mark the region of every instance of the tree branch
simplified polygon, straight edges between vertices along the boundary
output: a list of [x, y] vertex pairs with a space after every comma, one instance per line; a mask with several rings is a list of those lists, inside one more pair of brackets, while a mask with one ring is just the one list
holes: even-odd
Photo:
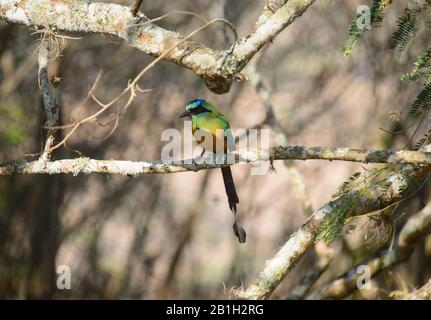
[[311, 270], [307, 271], [305, 275], [301, 280], [298, 285], [293, 288], [282, 300], [299, 300], [304, 298], [308, 293], [312, 287], [326, 270], [328, 269], [334, 257], [334, 251], [332, 248], [322, 241], [314, 245], [316, 253], [318, 259], [315, 266]]
[[130, 8], [133, 15], [133, 16], [137, 16], [139, 12], [140, 7], [143, 1], [144, 0], [134, 0], [134, 1], [131, 6]]
[[249, 163], [261, 161], [286, 160], [308, 160], [312, 159], [349, 161], [353, 162], [372, 163], [431, 165], [431, 153], [419, 151], [402, 150], [398, 151], [386, 150], [369, 150], [342, 148], [293, 146], [277, 146], [267, 150], [243, 149], [235, 151], [221, 157], [210, 156], [184, 160], [172, 161], [159, 160], [154, 162], [142, 161], [108, 160], [98, 160], [86, 158], [67, 159], [45, 162], [20, 160], [0, 162], [0, 175], [21, 174], [79, 174], [100, 173], [132, 175], [172, 173], [220, 168], [226, 165], [226, 158], [236, 158], [235, 163]]
[[8, 22], [36, 26], [40, 28], [48, 27], [60, 31], [66, 31], [92, 33], [108, 34], [121, 38], [130, 45], [157, 58], [172, 46], [176, 48], [163, 58], [191, 70], [204, 79], [209, 89], [216, 93], [225, 93], [229, 91], [233, 79], [242, 79], [239, 73], [259, 49], [266, 43], [270, 41], [287, 26], [304, 13], [315, 0], [291, 0], [280, 7], [270, 16], [264, 11], [251, 34], [239, 40], [233, 50], [215, 51], [198, 42], [190, 40], [182, 42], [183, 38], [178, 34], [155, 25], [143, 15], [135, 16], [129, 7], [116, 4], [66, 0], [59, 1], [51, 0], [0, 0], [0, 17]]
[[59, 114], [58, 96], [55, 88], [51, 86], [48, 76], [48, 71], [49, 53], [47, 43], [42, 40], [38, 50], [38, 61], [39, 65], [38, 74], [38, 80], [46, 116], [46, 122], [45, 126], [47, 129], [47, 135], [43, 152], [40, 157], [40, 161], [49, 161], [51, 154], [51, 148], [54, 144], [55, 140], [55, 134], [57, 130], [52, 128], [58, 124]]

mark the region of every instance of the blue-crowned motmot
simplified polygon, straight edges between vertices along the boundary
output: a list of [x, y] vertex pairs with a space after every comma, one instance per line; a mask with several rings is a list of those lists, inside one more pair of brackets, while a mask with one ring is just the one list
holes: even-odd
[[[213, 105], [203, 99], [196, 99], [186, 104], [186, 109], [179, 117], [190, 117], [192, 121], [192, 131], [194, 135], [196, 131], [200, 130], [212, 136], [212, 141], [205, 141], [205, 136], [202, 136], [200, 140], [195, 141], [204, 148], [202, 155], [207, 150], [211, 150], [214, 154], [226, 153], [229, 151], [233, 151], [231, 146], [234, 145], [229, 123], [225, 116]], [[225, 166], [221, 168], [226, 192], [228, 199], [229, 206], [233, 213], [235, 218], [235, 222], [233, 226], [235, 234], [241, 243], [246, 242], [246, 234], [242, 226], [237, 223], [236, 218], [237, 205], [239, 201], [231, 171], [230, 166]]]

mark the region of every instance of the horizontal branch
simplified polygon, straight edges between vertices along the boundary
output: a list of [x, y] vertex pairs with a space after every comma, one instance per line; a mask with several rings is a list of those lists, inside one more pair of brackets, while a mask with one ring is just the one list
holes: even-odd
[[143, 15], [135, 16], [129, 7], [117, 4], [67, 0], [0, 0], [0, 18], [10, 22], [43, 28], [48, 27], [54, 30], [91, 33], [109, 34], [122, 39], [130, 45], [150, 55], [157, 57], [170, 49], [175, 48], [163, 58], [193, 71], [204, 79], [209, 89], [217, 93], [225, 93], [229, 91], [233, 78], [242, 78], [237, 75], [252, 57], [264, 44], [269, 42], [282, 30], [305, 12], [305, 10], [316, 0], [299, 0], [281, 1], [275, 12], [268, 14], [268, 10], [264, 10], [251, 34], [238, 40], [232, 53], [228, 50], [221, 51], [213, 50], [198, 42], [183, 38], [179, 34], [160, 27], [150, 21]]
[[341, 148], [292, 146], [279, 146], [266, 150], [242, 149], [221, 157], [210, 156], [178, 161], [167, 161], [159, 160], [154, 162], [142, 161], [108, 160], [98, 160], [86, 158], [65, 159], [45, 162], [21, 160], [0, 162], [0, 175], [21, 174], [81, 174], [98, 173], [119, 174], [131, 176], [146, 174], [155, 174], [172, 173], [220, 168], [226, 166], [225, 159], [230, 157], [236, 159], [235, 163], [249, 163], [261, 161], [286, 160], [308, 160], [312, 159], [349, 161], [367, 163], [406, 164], [431, 165], [431, 153], [419, 151], [402, 150], [398, 151], [386, 150], [373, 150]]

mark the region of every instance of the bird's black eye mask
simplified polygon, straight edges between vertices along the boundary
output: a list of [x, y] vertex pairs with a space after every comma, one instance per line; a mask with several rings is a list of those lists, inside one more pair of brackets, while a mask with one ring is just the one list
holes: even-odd
[[192, 115], [196, 115], [201, 114], [207, 112], [211, 112], [210, 110], [206, 108], [202, 105], [201, 104], [196, 107], [192, 109], [190, 109], [190, 112]]

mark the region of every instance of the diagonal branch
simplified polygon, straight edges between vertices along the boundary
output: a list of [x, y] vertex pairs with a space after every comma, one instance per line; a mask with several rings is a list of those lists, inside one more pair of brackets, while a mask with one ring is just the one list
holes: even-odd
[[122, 39], [130, 45], [150, 55], [157, 57], [163, 54], [168, 48], [176, 47], [163, 58], [191, 70], [204, 79], [209, 89], [216, 93], [225, 93], [229, 91], [233, 79], [244, 79], [239, 73], [261, 47], [266, 43], [273, 40], [275, 36], [305, 12], [306, 10], [315, 0], [298, 0], [282, 1], [275, 12], [270, 15], [264, 10], [253, 31], [247, 36], [237, 41], [233, 53], [229, 50], [219, 51], [213, 50], [198, 42], [190, 40], [182, 42], [183, 38], [178, 33], [161, 28], [142, 15], [135, 16], [129, 7], [117, 4], [66, 0], [59, 1], [51, 0], [0, 0], [0, 18], [9, 22], [44, 28], [48, 27], [60, 31], [66, 31], [90, 33], [109, 34]]

